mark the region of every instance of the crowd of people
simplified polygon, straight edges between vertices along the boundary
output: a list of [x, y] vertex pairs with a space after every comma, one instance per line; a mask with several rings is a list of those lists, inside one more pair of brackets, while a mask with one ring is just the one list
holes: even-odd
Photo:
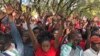
[[5, 7], [6, 12], [0, 11], [0, 56], [100, 56], [100, 18], [98, 17], [97, 16], [90, 20], [84, 16], [85, 17], [82, 17], [78, 15], [68, 16], [65, 19], [62, 15], [58, 14], [52, 15], [54, 14], [48, 13], [43, 16], [44, 17], [39, 17], [34, 19], [29, 12], [23, 13], [20, 11], [15, 9], [10, 5], [12, 4], [7, 4]]

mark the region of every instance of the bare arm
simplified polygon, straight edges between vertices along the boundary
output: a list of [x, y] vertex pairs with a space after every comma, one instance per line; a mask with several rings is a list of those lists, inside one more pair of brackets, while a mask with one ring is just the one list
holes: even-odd
[[29, 35], [33, 45], [33, 47], [36, 51], [38, 43], [37, 38], [32, 30], [30, 26], [30, 19], [29, 15], [26, 14], [25, 17], [25, 21], [26, 19], [28, 29]]
[[55, 43], [55, 48], [58, 48], [60, 44], [59, 39], [60, 36], [61, 38], [63, 30], [62, 28], [63, 26], [62, 27], [62, 22], [63, 21], [59, 22], [59, 28], [57, 36], [55, 38], [54, 45]]

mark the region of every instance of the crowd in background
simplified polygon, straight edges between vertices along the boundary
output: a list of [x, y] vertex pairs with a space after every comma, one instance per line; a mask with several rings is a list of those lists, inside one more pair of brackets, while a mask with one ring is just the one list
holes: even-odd
[[65, 18], [61, 15], [60, 14], [56, 14], [54, 15], [50, 13], [46, 14], [41, 18], [42, 17], [35, 19], [28, 13], [30, 12], [23, 13], [20, 11], [16, 10], [9, 4], [8, 4], [5, 6], [6, 12], [0, 11], [0, 56], [100, 56], [100, 18], [96, 16], [92, 19], [90, 20], [84, 16], [85, 17], [82, 17], [78, 15], [74, 14], [73, 16], [66, 16], [66, 18]]

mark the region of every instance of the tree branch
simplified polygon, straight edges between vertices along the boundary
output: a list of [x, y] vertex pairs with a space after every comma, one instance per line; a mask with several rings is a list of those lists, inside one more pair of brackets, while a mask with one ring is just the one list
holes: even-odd
[[59, 2], [56, 10], [56, 14], [59, 10], [59, 6], [60, 8], [61, 4], [64, 0], [60, 0], [60, 2]]

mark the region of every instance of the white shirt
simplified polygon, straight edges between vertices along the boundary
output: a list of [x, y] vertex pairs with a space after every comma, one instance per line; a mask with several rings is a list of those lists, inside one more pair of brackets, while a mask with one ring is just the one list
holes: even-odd
[[100, 56], [100, 50], [99, 53], [95, 52], [92, 48], [90, 48], [85, 51], [84, 52], [84, 56]]
[[20, 56], [18, 51], [15, 49], [15, 46], [12, 42], [11, 44], [11, 48], [10, 46], [11, 50], [6, 50], [3, 52], [11, 56]]

